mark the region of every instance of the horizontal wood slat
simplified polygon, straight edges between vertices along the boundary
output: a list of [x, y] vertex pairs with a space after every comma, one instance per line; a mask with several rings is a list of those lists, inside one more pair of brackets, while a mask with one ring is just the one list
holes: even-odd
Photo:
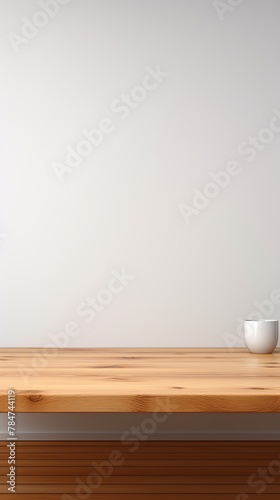
[[[172, 453], [166, 452], [164, 457], [158, 453], [141, 453], [133, 452], [133, 454], [128, 452], [121, 452], [123, 459], [125, 459], [127, 464], [133, 465], [141, 465], [140, 461], [145, 463], [149, 459], [149, 463], [160, 460], [162, 465], [166, 465], [162, 461], [173, 463], [173, 465], [192, 465], [191, 462], [201, 461], [201, 453]], [[32, 465], [31, 461], [36, 463], [32, 464], [37, 465], [38, 460], [48, 462], [53, 465], [58, 462], [65, 462], [69, 461], [69, 454], [60, 452], [49, 454], [37, 453], [23, 453], [17, 452], [17, 464], [22, 466], [24, 461], [28, 465]], [[83, 454], [72, 452], [69, 453], [75, 453], [75, 459], [78, 464], [85, 465], [93, 460], [104, 460], [108, 459], [108, 453], [95, 452]], [[235, 460], [239, 460], [241, 465], [245, 465], [249, 458], [251, 464], [256, 461], [256, 456], [253, 451], [252, 453], [230, 453], [230, 461]], [[224, 459], [224, 453], [205, 453], [203, 455], [203, 462], [207, 465], [210, 460], [212, 465], [217, 465], [221, 460], [225, 466]], [[265, 463], [268, 460], [275, 460], [280, 459], [280, 452], [263, 453], [259, 452], [257, 462]], [[0, 465], [5, 466], [6, 462], [6, 453], [0, 454]], [[43, 465], [47, 465], [45, 462]]]
[[[238, 497], [236, 493], [219, 493], [221, 494], [214, 493], [210, 494], [200, 493], [189, 494], [185, 493], [173, 493], [171, 498], [169, 493], [143, 493], [135, 494], [137, 493], [129, 494], [117, 493], [113, 495], [110, 493], [106, 493], [102, 495], [102, 500], [171, 500], [172, 497], [176, 500], [237, 500]], [[13, 494], [13, 499], [18, 500], [77, 500], [79, 498], [70, 493], [66, 494], [64, 498], [61, 493], [31, 494], [27, 493]], [[279, 493], [263, 493], [261, 497], [257, 494], [250, 494], [249, 500], [279, 500]], [[97, 494], [93, 493], [83, 498], [87, 500], [94, 500]], [[10, 496], [5, 498], [5, 500], [11, 500]]]
[[[112, 495], [118, 493], [129, 494], [142, 494], [144, 499], [144, 494], [155, 493], [168, 494], [191, 493], [196, 494], [203, 493], [207, 495], [209, 492], [210, 487], [211, 489], [211, 493], [222, 494], [226, 492], [231, 493], [239, 494], [241, 490], [241, 484], [234, 485], [230, 484], [224, 485], [223, 484], [217, 485], [210, 484], [203, 485], [199, 484], [191, 485], [178, 484], [174, 485], [160, 484], [142, 484], [139, 477], [139, 483], [126, 485], [124, 484], [104, 485], [102, 484], [95, 493], [95, 496], [100, 495], [98, 496], [108, 493]], [[22, 494], [27, 493], [31, 494], [38, 493], [49, 493], [58, 494], [69, 493], [76, 494], [77, 489], [77, 485], [51, 485], [47, 484], [43, 485], [34, 485], [19, 485], [17, 488], [17, 494]], [[273, 485], [268, 484], [266, 488], [266, 493], [279, 493], [280, 489], [279, 484]], [[247, 493], [251, 493], [253, 488], [249, 485], [242, 485], [242, 492]], [[6, 486], [0, 485], [0, 494], [6, 492], [7, 490]]]
[[[204, 493], [200, 494], [196, 493], [192, 494], [180, 493], [175, 494], [163, 493], [158, 494], [152, 493], [139, 494], [131, 493], [133, 494], [114, 493], [112, 494], [109, 493], [101, 495], [100, 500], [235, 500], [239, 500], [236, 493], [219, 493], [221, 494], [213, 493], [206, 494]], [[55, 494], [50, 493], [48, 494], [34, 494], [23, 494], [13, 494], [13, 499], [24, 500], [77, 500], [80, 498], [70, 493], [66, 494], [57, 493]], [[260, 494], [250, 494], [248, 500], [279, 500], [279, 493], [274, 494], [266, 493]], [[92, 493], [85, 498], [88, 500], [92, 500], [96, 499], [96, 493]], [[2, 500], [11, 500], [11, 494], [3, 494]], [[242, 500], [245, 499], [243, 494]]]
[[[145, 475], [116, 475], [106, 478], [106, 484], [120, 485], [133, 484], [139, 484], [140, 482], [144, 484], [179, 485], [187, 484], [192, 485], [199, 485], [203, 484], [210, 485], [244, 485], [248, 476], [248, 475], [232, 475], [224, 476], [219, 474], [215, 476], [213, 475], [200, 475], [196, 476], [186, 475], [179, 475], [155, 475], [151, 476]], [[16, 483], [19, 485], [51, 485], [76, 485], [76, 476], [78, 476], [85, 484], [87, 476], [73, 473], [73, 475], [43, 476], [45, 475], [38, 476], [34, 475], [30, 476], [20, 476]], [[274, 476], [273, 484], [280, 484], [280, 476]], [[0, 476], [0, 484], [6, 484], [6, 476]], [[189, 475], [191, 471], [187, 471]]]
[[[141, 448], [141, 451], [146, 451], [157, 450], [164, 451], [180, 451], [181, 447], [183, 451], [190, 450], [201, 450], [201, 449], [214, 451], [225, 448], [229, 451], [237, 450], [245, 450], [249, 449], [254, 451], [257, 447], [262, 450], [269, 450], [273, 449], [277, 451], [279, 448], [279, 441], [251, 441], [231, 441], [179, 441], [170, 440], [166, 441], [146, 441], [144, 444], [146, 448]], [[29, 450], [44, 447], [44, 450], [52, 449], [61, 449], [62, 445], [66, 453], [69, 448], [75, 448], [77, 451], [77, 443], [79, 443], [79, 450], [89, 449], [111, 450], [109, 449], [115, 450], [119, 444], [119, 440], [111, 441], [28, 441], [20, 441], [17, 442], [17, 449], [22, 449]], [[0, 441], [0, 449], [6, 449], [7, 445], [7, 441]]]
[[[159, 465], [151, 468], [148, 463], [145, 467], [118, 467], [117, 472], [114, 468], [112, 475], [122, 476], [135, 474], [140, 475], [147, 475], [151, 476], [156, 475], [183, 475], [190, 474], [194, 476], [197, 475], [232, 475], [230, 474], [248, 476], [256, 472], [259, 467], [253, 466], [249, 466], [245, 467], [232, 465], [227, 467], [205, 467], [201, 466], [197, 467], [166, 467]], [[66, 475], [70, 473], [76, 476], [87, 475], [92, 473], [94, 467], [48, 467], [47, 471], [49, 475]], [[46, 467], [35, 466], [37, 467], [32, 467], [32, 475], [43, 475], [46, 471]], [[18, 475], [30, 475], [31, 467], [17, 467], [17, 471]], [[0, 469], [0, 474], [5, 474], [8, 472], [8, 468], [2, 467]]]
[[[160, 457], [155, 460], [125, 460], [126, 466], [137, 468], [146, 466], [148, 461], [150, 467], [162, 466], [175, 468], [178, 467], [194, 467], [201, 466], [208, 467], [212, 466], [216, 467], [227, 466], [232, 466], [235, 462], [240, 467], [245, 467], [249, 461], [245, 460], [235, 460], [231, 459], [217, 460], [204, 460], [202, 456], [200, 460], [166, 460]], [[47, 460], [41, 459], [40, 463], [42, 467], [56, 466], [54, 467], [60, 466], [62, 462], [66, 467], [71, 466], [90, 466], [92, 461], [93, 460], [64, 460], [66, 459], [58, 460]], [[17, 460], [18, 466], [37, 467], [39, 458], [38, 460]], [[256, 467], [261, 467], [266, 465], [268, 459], [258, 460], [254, 460], [250, 459], [250, 465]], [[7, 462], [6, 460], [0, 460], [0, 466], [5, 466]]]
[[[228, 440], [218, 441], [176, 441], [172, 440], [164, 441], [147, 441], [144, 443], [145, 447], [142, 451], [159, 449], [174, 450], [178, 450], [182, 447], [184, 451], [187, 450], [192, 449], [196, 450], [202, 448], [209, 450], [226, 448], [227, 450], [239, 448], [237, 450], [246, 449], [250, 446], [250, 449], [261, 448], [261, 450], [274, 448], [275, 450], [279, 449], [279, 441], [266, 441], [262, 439], [258, 441], [247, 440], [237, 441]], [[49, 448], [54, 449], [60, 449], [63, 445], [63, 449], [67, 451], [71, 447], [76, 449], [77, 443], [79, 444], [79, 449], [85, 449], [85, 448], [106, 450], [110, 448], [115, 450], [118, 440], [108, 441], [80, 441], [76, 440], [70, 441], [25, 441], [19, 440], [17, 443], [17, 449], [24, 449], [41, 448], [43, 444], [45, 451]], [[0, 441], [0, 449], [7, 447], [7, 441]]]
[[[106, 500], [248, 500], [280, 500], [280, 441], [248, 441], [206, 442], [160, 441], [140, 442], [138, 451], [127, 453], [119, 441], [103, 442], [54, 442], [34, 442], [18, 441], [16, 448], [17, 472], [16, 481], [16, 494], [7, 493], [6, 475], [8, 471], [7, 460], [8, 456], [7, 443], [3, 441], [0, 444], [1, 459], [0, 474], [0, 499], [7, 500], [13, 498], [20, 500], [79, 500], [83, 498]], [[110, 454], [113, 450], [123, 453], [123, 465], [115, 465], [108, 469]], [[85, 453], [91, 456], [87, 460], [79, 459]], [[87, 485], [87, 489], [78, 489], [79, 485]]]

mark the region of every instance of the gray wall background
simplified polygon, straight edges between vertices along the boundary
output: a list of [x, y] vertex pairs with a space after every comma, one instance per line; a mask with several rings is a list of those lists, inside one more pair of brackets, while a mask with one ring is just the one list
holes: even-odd
[[[1, 107], [0, 122], [0, 257], [1, 289], [0, 346], [46, 346], [58, 340], [69, 322], [75, 322], [78, 333], [73, 337], [62, 336], [68, 347], [133, 346], [243, 346], [242, 321], [247, 317], [280, 317], [279, 234], [277, 221], [280, 208], [279, 186], [280, 118], [279, 24], [280, 4], [277, 0], [81, 0], [0, 0]], [[236, 429], [234, 417], [217, 416], [216, 422], [230, 422], [233, 433], [243, 429], [262, 432], [269, 426], [250, 416], [251, 427], [241, 418]], [[55, 432], [52, 416], [42, 427], [30, 417], [18, 421], [22, 432], [45, 432]], [[112, 291], [112, 277], [123, 269], [129, 278]], [[101, 430], [98, 421], [91, 420], [92, 431], [117, 430], [109, 420]], [[76, 415], [70, 432], [79, 432], [80, 422]], [[218, 429], [206, 423], [201, 422], [200, 432]], [[93, 128], [93, 144], [81, 143]], [[0, 418], [0, 431], [5, 432], [5, 415]], [[193, 420], [184, 426], [186, 432], [194, 427]], [[94, 306], [86, 304], [89, 297], [97, 300]], [[55, 424], [61, 433], [60, 419], [56, 416]]]

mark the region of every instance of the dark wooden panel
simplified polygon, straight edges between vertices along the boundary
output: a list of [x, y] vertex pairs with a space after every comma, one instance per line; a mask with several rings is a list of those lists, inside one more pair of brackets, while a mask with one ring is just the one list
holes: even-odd
[[[13, 498], [20, 500], [77, 500], [81, 498], [107, 500], [269, 500], [280, 499], [280, 442], [270, 441], [246, 442], [242, 441], [212, 442], [157, 441], [140, 442], [137, 450], [132, 452], [119, 441], [103, 442], [55, 442], [33, 442], [19, 441], [17, 445], [16, 492], [13, 496], [7, 491], [6, 476], [8, 469], [7, 461], [8, 455], [7, 442], [1, 441], [0, 446], [0, 498], [4, 500]], [[118, 452], [117, 457], [122, 459], [121, 463], [113, 465], [109, 461], [113, 452]]]

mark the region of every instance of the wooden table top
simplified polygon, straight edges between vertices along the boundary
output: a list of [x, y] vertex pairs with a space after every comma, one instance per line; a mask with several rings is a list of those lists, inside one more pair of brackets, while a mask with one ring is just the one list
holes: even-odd
[[270, 355], [252, 355], [245, 349], [209, 348], [119, 348], [56, 349], [3, 348], [0, 352], [0, 412], [8, 412], [7, 390], [14, 389], [16, 393], [16, 412], [203, 412], [280, 412], [280, 348]]

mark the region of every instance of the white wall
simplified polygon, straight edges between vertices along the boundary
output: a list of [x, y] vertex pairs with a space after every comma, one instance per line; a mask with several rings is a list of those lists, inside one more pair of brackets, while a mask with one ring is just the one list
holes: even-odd
[[[280, 121], [280, 76], [278, 56], [280, 2], [275, 0], [224, 0], [224, 10], [211, 0], [60, 0], [60, 5], [40, 0], [50, 14], [38, 15], [42, 8], [36, 0], [0, 0], [1, 73], [0, 198], [1, 346], [45, 346], [53, 341], [69, 321], [76, 322], [79, 334], [68, 341], [68, 346], [242, 346], [241, 322], [259, 307], [266, 307], [260, 315], [279, 319], [279, 258], [280, 240], [277, 221], [280, 209], [279, 183]], [[89, 147], [79, 142], [86, 137], [82, 131], [100, 128], [100, 121], [109, 133], [95, 132], [95, 140], [103, 141], [86, 157], [66, 162], [67, 148]], [[116, 294], [99, 293], [112, 284], [113, 273], [123, 270], [131, 277]], [[220, 178], [227, 187], [208, 186], [217, 171], [231, 171]], [[103, 302], [96, 312], [84, 304], [89, 296]], [[33, 29], [27, 20], [46, 25]], [[149, 78], [158, 66], [163, 75]], [[131, 101], [119, 108], [128, 93]]]

